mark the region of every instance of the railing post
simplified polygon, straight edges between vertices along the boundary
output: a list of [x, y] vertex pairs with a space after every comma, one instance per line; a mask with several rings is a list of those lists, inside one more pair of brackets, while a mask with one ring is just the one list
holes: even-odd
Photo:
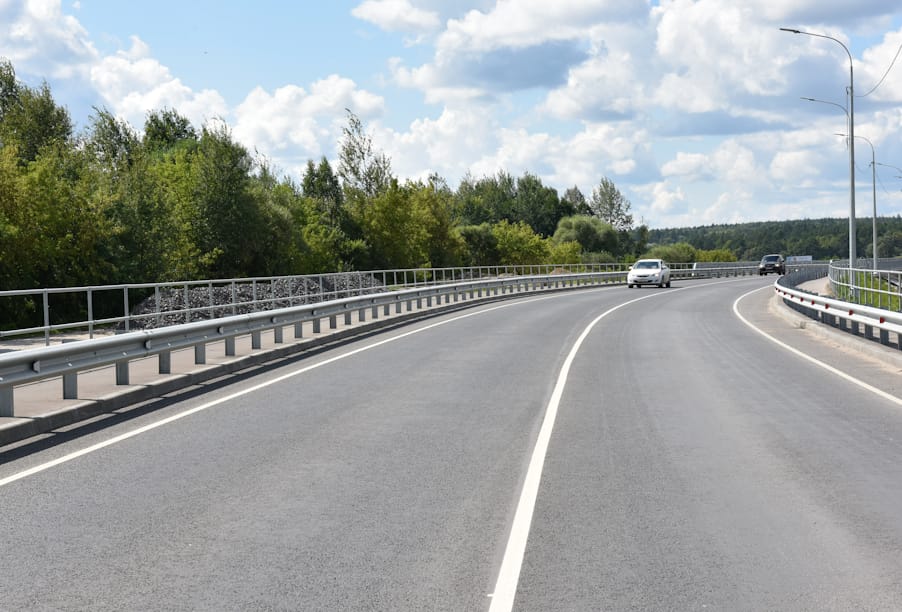
[[262, 348], [262, 333], [259, 329], [251, 332], [252, 346], [252, 350], [258, 350]]
[[50, 345], [50, 332], [49, 301], [49, 295], [47, 290], [42, 291], [43, 299], [43, 309], [44, 325], [45, 345], [48, 346]]
[[68, 374], [64, 374], [62, 378], [63, 394], [63, 399], [77, 399], [78, 395], [78, 376], [76, 372], [73, 372]]
[[163, 351], [158, 354], [158, 370], [159, 374], [171, 374], [171, 351]]
[[[93, 340], [94, 321], [93, 310], [92, 289], [88, 288], [86, 297], [87, 299], [88, 325], [89, 338]], [[126, 317], [128, 317], [128, 313], [126, 313]]]
[[14, 417], [14, 388], [11, 386], [0, 387], [0, 417]]
[[225, 338], [224, 342], [225, 346], [225, 356], [236, 356], [236, 338], [233, 336]]
[[129, 385], [129, 360], [122, 360], [115, 363], [116, 380], [116, 386], [124, 386]]
[[127, 332], [130, 331], [130, 316], [129, 307], [128, 290], [127, 286], [123, 288], [123, 299], [125, 331]]

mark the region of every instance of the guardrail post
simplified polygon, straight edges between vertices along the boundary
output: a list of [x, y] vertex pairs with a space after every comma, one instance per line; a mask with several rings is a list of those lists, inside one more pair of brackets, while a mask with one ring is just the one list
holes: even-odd
[[262, 332], [258, 330], [252, 331], [251, 335], [252, 343], [252, 350], [258, 350], [262, 348]]
[[358, 310], [358, 322], [361, 323], [366, 321], [366, 308], [362, 308]]
[[273, 328], [274, 342], [276, 344], [281, 344], [284, 342], [284, 338], [283, 334], [284, 330], [282, 326], [277, 326]]
[[294, 328], [294, 338], [299, 339], [303, 337], [303, 323], [304, 322], [300, 321], [295, 323]]
[[879, 330], [880, 343], [884, 345], [889, 345], [889, 334], [888, 330], [882, 329]]
[[50, 345], [50, 330], [49, 307], [49, 298], [48, 293], [45, 289], [42, 296], [43, 302], [44, 335], [45, 341], [45, 345], [48, 346]]
[[196, 365], [201, 365], [206, 363], [206, 344], [203, 342], [194, 345], [195, 361], [194, 361]]
[[164, 351], [158, 354], [158, 368], [159, 374], [171, 374], [171, 351]]
[[314, 318], [312, 324], [312, 330], [314, 334], [319, 334], [321, 331], [321, 320], [318, 318]]
[[332, 329], [337, 329], [337, 316], [335, 315], [330, 315], [329, 320], [329, 328]]
[[224, 343], [225, 341], [225, 356], [236, 356], [236, 337], [226, 337]]
[[74, 372], [69, 374], [64, 374], [62, 378], [63, 394], [63, 399], [77, 399], [78, 395], [77, 388], [77, 373]]
[[0, 417], [14, 417], [14, 391], [12, 386], [4, 386], [0, 388]]
[[351, 311], [346, 311], [344, 314], [344, 322], [346, 326], [350, 326], [352, 323], [352, 315]]
[[373, 305], [371, 311], [371, 317], [374, 319], [378, 319], [379, 315], [379, 309], [377, 305]]
[[129, 361], [127, 360], [117, 361], [115, 365], [116, 379], [116, 386], [124, 386], [129, 385]]

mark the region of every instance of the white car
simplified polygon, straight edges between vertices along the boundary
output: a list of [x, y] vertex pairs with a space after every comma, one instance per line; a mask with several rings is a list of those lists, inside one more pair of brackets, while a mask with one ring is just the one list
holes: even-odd
[[671, 276], [670, 269], [662, 259], [640, 259], [633, 264], [629, 269], [627, 276], [627, 282], [629, 289], [634, 286], [649, 285], [655, 284], [659, 287], [671, 287]]

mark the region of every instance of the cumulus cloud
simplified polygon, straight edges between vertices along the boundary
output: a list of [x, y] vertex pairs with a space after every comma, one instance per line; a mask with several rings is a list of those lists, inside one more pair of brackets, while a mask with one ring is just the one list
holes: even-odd
[[412, 32], [416, 33], [427, 32], [437, 29], [440, 24], [438, 13], [413, 7], [408, 0], [367, 0], [350, 11], [353, 15], [358, 18], [372, 23], [384, 30], [389, 31]]
[[[394, 46], [384, 65], [391, 78], [382, 80], [354, 64], [272, 82], [252, 81], [229, 101], [218, 90], [197, 87], [186, 73], [161, 61], [142, 39], [134, 35], [126, 48], [100, 55], [86, 30], [54, 0], [0, 0], [0, 48], [21, 73], [51, 78], [55, 95], [62, 78], [68, 95], [81, 90], [140, 128], [149, 109], [174, 108], [198, 125], [220, 116], [230, 123], [235, 138], [296, 175], [308, 158], [334, 157], [348, 107], [361, 117], [400, 178], [423, 178], [435, 171], [453, 183], [469, 172], [478, 176], [505, 170], [516, 176], [531, 171], [559, 191], [575, 185], [588, 194], [602, 177], [610, 177], [632, 201], [636, 215], [657, 226], [809, 215], [843, 209], [847, 188], [847, 159], [842, 139], [831, 135], [845, 126], [841, 110], [798, 100], [805, 95], [842, 104], [849, 69], [841, 49], [831, 42], [779, 32], [778, 26], [812, 27], [852, 42], [858, 95], [880, 79], [902, 43], [898, 9], [883, 0], [800, 0], [735, 2], [731, 0], [557, 0], [359, 0], [344, 15], [373, 24], [387, 35], [414, 36], [420, 47]], [[878, 161], [902, 159], [902, 80], [896, 78], [901, 60], [874, 94], [856, 101], [856, 133], [874, 141]], [[902, 206], [895, 184], [887, 186], [885, 206]], [[858, 142], [860, 159], [870, 149]], [[384, 51], [374, 43], [367, 53]]]
[[206, 120], [227, 116], [228, 108], [223, 98], [218, 92], [208, 89], [196, 92], [170, 73], [169, 69], [152, 57], [149, 47], [137, 37], [132, 36], [132, 47], [102, 59], [90, 69], [90, 81], [106, 104], [115, 114], [128, 120], [133, 125], [142, 127], [148, 111], [174, 107], [196, 125], [202, 125]]
[[346, 108], [364, 119], [378, 117], [383, 110], [384, 101], [381, 97], [360, 89], [349, 79], [333, 75], [312, 84], [309, 92], [302, 87], [291, 85], [281, 87], [270, 93], [257, 86], [235, 109], [234, 136], [247, 146], [268, 152], [279, 165], [284, 164], [294, 171], [309, 159], [317, 159], [333, 148], [341, 133], [341, 127], [346, 124]]
[[90, 39], [88, 33], [74, 17], [63, 14], [59, 0], [31, 0], [27, 2], [0, 2], [0, 22], [3, 26], [0, 30], [0, 54], [12, 62], [20, 73], [65, 79], [84, 76], [98, 56], [97, 51]]

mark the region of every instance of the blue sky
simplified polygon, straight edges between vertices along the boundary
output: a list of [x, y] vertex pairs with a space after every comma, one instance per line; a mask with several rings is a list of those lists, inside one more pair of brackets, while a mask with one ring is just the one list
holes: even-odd
[[[902, 167], [902, 58], [891, 64], [902, 44], [902, 6], [883, 0], [595, 0], [364, 0], [308, 3], [197, 1], [116, 2], [95, 0], [0, 0], [0, 56], [12, 61], [20, 79], [32, 85], [47, 80], [58, 103], [66, 105], [79, 129], [87, 126], [93, 107], [104, 107], [141, 130], [148, 109], [175, 108], [199, 127], [209, 121], [226, 121], [234, 137], [288, 176], [299, 178], [308, 159], [335, 158], [347, 107], [359, 115], [400, 179], [420, 179], [435, 171], [455, 187], [463, 176], [534, 173], [561, 193], [575, 185], [588, 197], [604, 176], [614, 181], [631, 203], [635, 218], [655, 228], [794, 218], [844, 217], [849, 214], [847, 149], [841, 135], [847, 127], [842, 108], [799, 100], [804, 96], [844, 105], [850, 62], [841, 47], [832, 41], [778, 31], [783, 26], [830, 35], [847, 43], [853, 55], [856, 94], [865, 94], [886, 74], [879, 89], [855, 101], [856, 134], [872, 140], [878, 163]], [[902, 172], [878, 164], [877, 205], [879, 215], [902, 214]], [[871, 215], [871, 149], [863, 139], [856, 139], [857, 217]]]

